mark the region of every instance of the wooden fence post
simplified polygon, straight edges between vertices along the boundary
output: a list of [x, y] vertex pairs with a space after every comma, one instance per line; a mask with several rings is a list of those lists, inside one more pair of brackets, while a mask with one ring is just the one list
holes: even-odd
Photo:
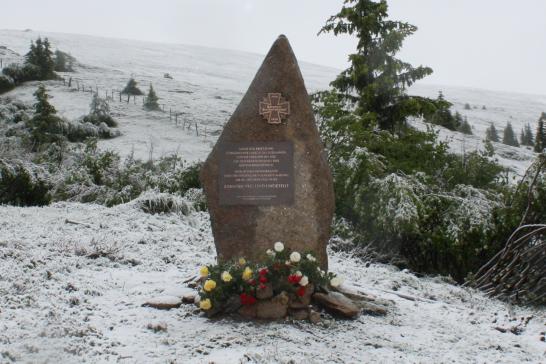
[[196, 135], [199, 136], [198, 127], [196, 122], [195, 125]]
[[136, 106], [136, 95], [134, 95], [134, 103]]
[[122, 102], [122, 96], [121, 98], [122, 95], [120, 91], [119, 94], [119, 102]]
[[175, 125], [178, 125], [178, 113], [175, 113]]

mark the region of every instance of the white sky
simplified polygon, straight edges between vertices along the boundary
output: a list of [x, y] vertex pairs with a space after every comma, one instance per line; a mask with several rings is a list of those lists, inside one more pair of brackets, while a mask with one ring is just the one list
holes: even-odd
[[[315, 36], [327, 18], [341, 9], [342, 0], [103, 0], [84, 1], [63, 0], [0, 0], [0, 29], [25, 29], [97, 35], [110, 37], [181, 43], [265, 53], [278, 34], [286, 34], [300, 60], [341, 68], [346, 66], [347, 56], [354, 48], [354, 39]], [[400, 57], [416, 65], [423, 64], [434, 68], [434, 74], [426, 79], [426, 83], [463, 86], [530, 93], [546, 94], [546, 0], [389, 0], [391, 18], [398, 20], [405, 20], [419, 27], [419, 31], [406, 42]]]

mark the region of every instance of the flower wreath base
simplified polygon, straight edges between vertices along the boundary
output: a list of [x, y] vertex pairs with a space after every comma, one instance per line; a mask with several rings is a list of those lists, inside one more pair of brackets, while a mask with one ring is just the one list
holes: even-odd
[[284, 243], [276, 242], [273, 248], [267, 250], [265, 259], [259, 264], [248, 262], [243, 258], [227, 263], [201, 267], [197, 288], [200, 292], [194, 301], [209, 318], [222, 313], [229, 314], [237, 314], [246, 319], [278, 320], [288, 317], [295, 319], [316, 322], [320, 321], [320, 313], [315, 309], [318, 305], [345, 317], [355, 318], [360, 313], [359, 307], [346, 297], [334, 291], [341, 283], [341, 279], [332, 273], [322, 270], [316, 258], [310, 252], [302, 254], [284, 247]]

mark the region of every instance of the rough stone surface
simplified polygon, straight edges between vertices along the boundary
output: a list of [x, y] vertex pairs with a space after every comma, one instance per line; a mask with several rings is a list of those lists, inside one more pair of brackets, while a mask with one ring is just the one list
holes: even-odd
[[360, 308], [351, 300], [342, 294], [338, 292], [329, 292], [328, 294], [322, 293], [315, 293], [312, 297], [315, 302], [327, 310], [345, 317], [350, 318], [354, 318], [358, 316], [360, 312]]
[[238, 312], [243, 318], [248, 319], [252, 319], [256, 318], [257, 314], [257, 306], [258, 305], [254, 304], [253, 305], [249, 305], [241, 306], [238, 311]]
[[158, 309], [162, 309], [166, 310], [180, 307], [182, 303], [182, 299], [180, 297], [170, 296], [159, 296], [161, 297], [156, 297], [149, 300], [145, 302], [142, 306], [146, 307], [150, 307]]
[[290, 309], [289, 312], [290, 317], [295, 320], [305, 320], [309, 318], [309, 310], [307, 309]]
[[260, 300], [268, 299], [269, 298], [273, 297], [273, 289], [271, 284], [269, 283], [267, 284], [266, 284], [264, 289], [259, 289], [259, 287], [256, 291], [256, 298]]
[[[307, 91], [295, 57], [286, 37], [280, 36], [275, 42], [242, 100], [224, 129], [201, 171], [201, 180], [206, 194], [218, 258], [222, 262], [242, 256], [258, 262], [265, 257], [263, 253], [277, 241], [283, 241], [290, 249], [302, 251], [312, 250], [323, 268], [327, 268], [326, 245], [330, 236], [330, 228], [334, 210], [334, 198], [332, 177], [321, 142]], [[292, 142], [294, 150], [294, 202], [290, 205], [220, 205], [219, 194], [219, 174], [220, 152], [226, 144], [242, 142]], [[290, 103], [290, 114], [279, 124], [269, 124], [259, 112], [259, 102], [269, 93], [281, 93], [283, 98]]]
[[256, 308], [256, 317], [259, 319], [265, 319], [272, 320], [284, 318], [287, 315], [289, 298], [286, 292], [283, 292], [269, 300], [260, 300], [255, 304]]
[[310, 283], [306, 286], [306, 290], [304, 296], [300, 297], [294, 294], [293, 293], [290, 297], [289, 307], [295, 309], [301, 309], [306, 308], [310, 305], [311, 301], [311, 297], [314, 292], [314, 285]]
[[316, 324], [320, 322], [321, 320], [321, 316], [319, 312], [312, 310], [309, 313], [309, 321], [314, 324]]
[[186, 304], [193, 304], [195, 301], [196, 295], [194, 294], [188, 294], [182, 297], [182, 302]]

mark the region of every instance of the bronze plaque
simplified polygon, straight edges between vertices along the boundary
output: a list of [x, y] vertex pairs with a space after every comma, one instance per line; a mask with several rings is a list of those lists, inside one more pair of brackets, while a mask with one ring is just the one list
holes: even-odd
[[221, 205], [292, 205], [294, 200], [294, 181], [293, 142], [244, 142], [242, 143], [226, 143], [220, 151], [219, 201]]

